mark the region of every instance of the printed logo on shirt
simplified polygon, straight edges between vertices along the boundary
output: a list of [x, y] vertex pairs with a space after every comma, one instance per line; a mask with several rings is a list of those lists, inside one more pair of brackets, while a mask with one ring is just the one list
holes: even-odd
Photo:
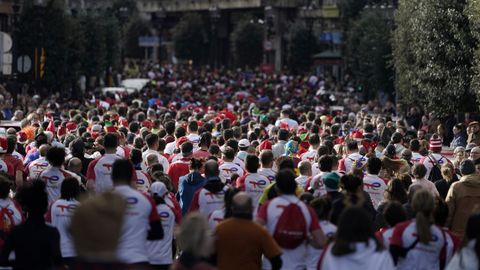
[[60, 180], [60, 178], [61, 177], [57, 176], [53, 175], [55, 176], [42, 176], [42, 179], [46, 181], [52, 182], [56, 182]]
[[238, 171], [238, 168], [234, 167], [230, 168], [224, 168], [220, 169], [222, 170], [229, 174], [232, 174]]
[[254, 188], [262, 188], [268, 183], [264, 180], [254, 180], [250, 182], [251, 186], [252, 184]]
[[162, 222], [167, 222], [169, 217], [170, 217], [170, 214], [167, 212], [160, 212], [159, 215], [161, 219]]
[[67, 212], [72, 213], [78, 206], [74, 204], [69, 204], [71, 205], [57, 205], [57, 209], [58, 207], [61, 211], [62, 212]]
[[271, 176], [267, 176], [267, 179], [270, 181], [274, 181], [275, 180], [275, 176], [269, 175]]
[[33, 165], [39, 169], [44, 169], [48, 167], [49, 163], [48, 162], [44, 162], [42, 163], [38, 163]]
[[139, 185], [141, 185], [145, 184], [145, 181], [142, 179], [137, 179], [137, 182], [135, 182]]
[[111, 171], [111, 168], [114, 166], [111, 164], [103, 164], [101, 165], [109, 170], [107, 171]]
[[225, 193], [226, 192], [222, 190], [216, 193], [208, 191], [205, 194], [205, 196], [209, 196], [211, 200], [216, 199], [223, 199], [223, 197]]
[[364, 187], [367, 189], [376, 191], [377, 190], [381, 187], [381, 183], [377, 182], [375, 182], [371, 184], [365, 183], [364, 182]]
[[[436, 235], [432, 234], [431, 237], [431, 241], [433, 242], [437, 242], [439, 239], [440, 238]], [[412, 236], [417, 237], [418, 237], [418, 234], [416, 233], [412, 233]]]

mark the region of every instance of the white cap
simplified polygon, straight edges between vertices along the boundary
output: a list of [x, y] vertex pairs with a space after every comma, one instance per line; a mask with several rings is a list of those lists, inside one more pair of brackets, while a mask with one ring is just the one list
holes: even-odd
[[238, 144], [238, 146], [243, 148], [244, 147], [249, 147], [250, 145], [250, 144], [249, 140], [245, 139], [241, 139]]
[[160, 182], [154, 182], [151, 186], [149, 191], [151, 195], [156, 195], [160, 197], [163, 197], [166, 193], [167, 195], [168, 191], [164, 183]]

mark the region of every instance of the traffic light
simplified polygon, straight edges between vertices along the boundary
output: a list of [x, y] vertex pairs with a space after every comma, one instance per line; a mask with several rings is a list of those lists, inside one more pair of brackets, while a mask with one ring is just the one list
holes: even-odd
[[39, 78], [42, 79], [43, 79], [45, 71], [45, 66], [46, 56], [45, 49], [43, 48], [41, 48], [40, 59], [40, 71]]

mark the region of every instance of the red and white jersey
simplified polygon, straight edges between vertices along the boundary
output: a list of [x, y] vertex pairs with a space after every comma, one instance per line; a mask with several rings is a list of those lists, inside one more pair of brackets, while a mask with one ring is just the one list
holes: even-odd
[[314, 191], [313, 195], [315, 196], [313, 197], [318, 197], [323, 196], [327, 193], [326, 190], [323, 179], [324, 176], [330, 172], [320, 172], [320, 173], [313, 177], [309, 184], [309, 186], [308, 188], [312, 189]]
[[120, 261], [126, 263], [134, 263], [149, 262], [148, 255], [145, 251], [147, 250], [147, 236], [150, 222], [161, 220], [156, 207], [153, 201], [149, 196], [134, 189], [126, 185], [122, 185], [113, 187], [113, 191], [123, 197], [127, 203], [127, 207], [124, 219], [123, 220], [122, 231], [117, 250], [117, 256]]
[[339, 171], [345, 172], [348, 173], [350, 172], [354, 163], [356, 163], [357, 168], [359, 168], [366, 164], [368, 160], [369, 159], [363, 156], [358, 153], [353, 153], [344, 158], [339, 161]]
[[[261, 206], [257, 214], [257, 219], [265, 222], [267, 231], [272, 235], [274, 234], [277, 223], [286, 206], [292, 203], [296, 203], [300, 208], [305, 218], [308, 234], [321, 228], [320, 227], [318, 219], [311, 208], [301, 201], [294, 195], [282, 195], [267, 202]], [[283, 249], [282, 260], [283, 264], [282, 269], [300, 270], [305, 268], [305, 258], [307, 251], [307, 246], [308, 237], [305, 238], [305, 243], [294, 249]]]
[[199, 145], [200, 139], [201, 137], [197, 134], [191, 134], [187, 135], [188, 142], [189, 140], [193, 145], [195, 151], [198, 147], [198, 143]]
[[136, 177], [137, 175], [136, 186], [137, 190], [141, 191], [142, 192], [148, 192], [151, 182], [150, 184], [150, 179], [149, 175], [141, 170], [136, 170]]
[[59, 199], [52, 204], [49, 209], [46, 220], [48, 222], [53, 226], [57, 228], [60, 234], [60, 241], [61, 253], [63, 258], [76, 257], [76, 254], [73, 243], [73, 240], [69, 231], [70, 224], [71, 218], [75, 210], [79, 207], [80, 203], [75, 200], [69, 200]]
[[229, 187], [225, 186], [223, 189], [218, 192], [212, 192], [204, 188], [201, 189], [195, 192], [194, 196], [190, 205], [189, 212], [196, 211], [198, 210], [201, 214], [207, 218], [213, 212], [224, 208], [224, 199], [225, 193]]
[[318, 162], [312, 162], [312, 176], [315, 176], [321, 173]]
[[223, 208], [219, 210], [216, 210], [210, 214], [210, 215], [208, 218], [208, 222], [211, 229], [214, 230], [217, 225], [224, 220], [225, 213], [225, 209]]
[[304, 190], [307, 183], [307, 182], [311, 176], [299, 175], [301, 176], [298, 176], [295, 180], [298, 186]]
[[24, 156], [19, 153], [18, 152], [14, 150], [12, 153], [12, 157], [13, 156], [22, 161], [24, 160]]
[[128, 147], [124, 146], [117, 146], [116, 153], [116, 155], [120, 156], [120, 157], [128, 159], [130, 155], [130, 149]]
[[233, 161], [233, 163], [237, 164], [237, 165], [245, 171], [245, 165], [244, 160], [243, 162], [240, 158], [236, 157], [235, 157]]
[[[11, 220], [7, 218], [4, 219], [4, 222], [10, 222], [11, 227], [21, 224], [25, 219], [22, 213], [21, 207], [15, 202], [9, 198], [5, 198], [7, 199], [0, 199], [0, 210], [1, 212], [3, 208], [4, 209], [10, 214], [12, 219]], [[7, 217], [7, 214], [5, 214], [5, 217]]]
[[266, 187], [271, 184], [271, 181], [266, 177], [258, 173], [249, 173], [244, 176], [237, 179], [237, 187], [241, 190], [246, 192], [252, 198], [252, 202], [256, 209], [258, 205], [259, 200], [263, 193]]
[[103, 192], [111, 190], [113, 187], [113, 183], [111, 178], [111, 174], [113, 163], [117, 160], [122, 158], [115, 154], [106, 154], [101, 157], [94, 160], [89, 164], [87, 171], [87, 176], [86, 174], [87, 179], [95, 181], [95, 192]]
[[[400, 258], [396, 268], [400, 270], [415, 269], [440, 269], [440, 259], [441, 251], [447, 241], [445, 234], [442, 229], [436, 225], [431, 225], [430, 229], [431, 233], [431, 241], [427, 244], [419, 242], [409, 251], [405, 258]], [[400, 223], [395, 226], [391, 239], [390, 244], [391, 245], [407, 248], [411, 247], [417, 239], [417, 233], [415, 219]]]
[[68, 177], [72, 177], [76, 178], [79, 182], [81, 181], [80, 177], [75, 174], [74, 173], [60, 168], [49, 166], [47, 169], [40, 173], [38, 178], [46, 183], [46, 192], [47, 190], [49, 204], [54, 202], [60, 198], [61, 192], [61, 186], [64, 179]]
[[270, 181], [270, 182], [275, 181], [276, 173], [272, 168], [260, 168], [259, 170], [258, 168], [258, 173], [267, 177]]
[[[323, 249], [317, 249], [313, 247], [309, 244], [307, 248], [306, 263], [306, 270], [317, 270], [317, 268], [318, 262], [323, 251]], [[333, 239], [337, 230], [337, 227], [333, 224], [327, 220], [321, 220], [320, 222], [320, 226], [322, 230], [327, 238]]]
[[175, 222], [175, 216], [172, 210], [168, 205], [164, 204], [160, 204], [155, 207], [160, 217], [163, 229], [164, 236], [161, 240], [147, 241], [147, 245], [148, 261], [151, 265], [167, 265], [172, 264], [173, 260], [172, 251], [172, 244]]
[[438, 164], [440, 167], [447, 163], [448, 163], [452, 164], [450, 160], [446, 157], [440, 154], [434, 153], [432, 153], [427, 156], [423, 157], [422, 158], [419, 162], [425, 166], [427, 170], [427, 172], [425, 176], [426, 179], [428, 179], [430, 175], [430, 173], [433, 167], [435, 162], [438, 163]]
[[168, 159], [157, 151], [150, 149], [146, 149], [142, 154], [142, 158], [143, 160], [142, 165], [142, 169], [143, 171], [147, 171], [147, 157], [151, 154], [153, 154], [158, 157], [157, 158], [160, 164], [162, 165], [164, 174], [165, 172], [166, 174], [169, 166], [169, 162]]
[[313, 165], [315, 159], [317, 154], [317, 150], [315, 149], [310, 149], [310, 150], [302, 154], [300, 158], [301, 158], [302, 161], [308, 161]]
[[425, 156], [423, 156], [417, 152], [412, 152], [412, 156], [411, 161], [413, 163], [419, 163], [422, 159]]
[[381, 229], [375, 234], [378, 240], [382, 242], [387, 251], [390, 245], [390, 242], [393, 235], [394, 229], [394, 227], [390, 227], [392, 228], [383, 228]]
[[3, 159], [0, 159], [0, 172], [5, 172], [3, 173], [9, 174], [11, 170], [12, 172], [13, 170], [13, 168], [6, 163]]
[[219, 166], [220, 174], [220, 179], [221, 179], [223, 183], [230, 183], [231, 181], [231, 176], [235, 173], [239, 175], [239, 176], [243, 176], [245, 172], [244, 171], [241, 167], [233, 162], [224, 162], [223, 164]]
[[363, 186], [365, 191], [370, 195], [372, 202], [373, 205], [375, 209], [376, 210], [381, 202], [383, 201], [384, 197], [384, 193], [387, 187], [387, 182], [386, 180], [381, 178], [377, 175], [367, 174], [364, 176], [363, 181], [364, 185]]
[[32, 180], [39, 176], [42, 172], [48, 168], [49, 164], [45, 157], [40, 157], [40, 158], [33, 161], [29, 163], [29, 164], [26, 168], [27, 178], [28, 180]]

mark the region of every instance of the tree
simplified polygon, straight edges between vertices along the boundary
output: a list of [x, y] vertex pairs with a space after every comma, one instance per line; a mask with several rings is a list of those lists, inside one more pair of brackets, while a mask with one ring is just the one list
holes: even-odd
[[343, 27], [346, 32], [350, 29], [350, 25], [351, 21], [355, 20], [358, 18], [364, 7], [367, 3], [367, 0], [341, 0], [338, 5], [341, 15]]
[[397, 14], [396, 21], [397, 27], [395, 31], [393, 42], [394, 54], [393, 61], [395, 65], [396, 83], [398, 89], [405, 102], [414, 101], [419, 104], [427, 111], [434, 111], [442, 117], [466, 109], [465, 100], [472, 100], [473, 95], [470, 91], [473, 51], [475, 44], [471, 33], [468, 19], [464, 12], [466, 5], [465, 1], [449, 0], [401, 0]]
[[263, 59], [263, 49], [264, 31], [262, 26], [258, 24], [252, 22], [248, 19], [244, 19], [237, 25], [231, 36], [231, 40], [233, 47], [233, 51], [235, 56], [235, 60], [236, 66], [244, 68], [246, 67], [253, 68], [259, 66]]
[[140, 47], [138, 43], [139, 41], [139, 37], [144, 36], [150, 36], [150, 28], [147, 22], [146, 22], [140, 18], [134, 18], [127, 27], [125, 35], [125, 51], [124, 53], [125, 57], [141, 59], [144, 57], [144, 48]]
[[346, 43], [346, 51], [348, 58], [348, 65], [351, 69], [358, 84], [363, 89], [366, 98], [374, 98], [378, 91], [388, 92], [392, 92], [393, 84], [393, 73], [387, 62], [391, 56], [390, 35], [390, 28], [381, 12], [375, 11], [363, 11], [358, 20], [352, 22], [352, 26], [348, 34], [348, 40]]
[[477, 103], [480, 103], [480, 49], [478, 45], [480, 42], [480, 0], [469, 0], [467, 8], [465, 13], [467, 15], [473, 36], [477, 45], [474, 52], [474, 58], [472, 66], [472, 76], [471, 87], [472, 91], [476, 96]]
[[192, 60], [194, 65], [200, 65], [205, 62], [205, 54], [208, 53], [208, 45], [206, 41], [206, 34], [202, 17], [196, 13], [185, 14], [175, 28], [173, 38], [175, 46], [175, 53], [177, 58], [184, 60]]
[[101, 25], [99, 17], [91, 14], [85, 14], [80, 20], [82, 26], [83, 34], [83, 46], [84, 50], [82, 56], [82, 66], [81, 70], [88, 78], [94, 76], [98, 76], [104, 71], [106, 64], [106, 57], [107, 53], [106, 48], [105, 28]]
[[312, 63], [312, 56], [318, 51], [318, 46], [316, 38], [304, 23], [298, 22], [290, 27], [289, 39], [288, 54], [288, 58], [290, 65], [294, 72], [301, 73], [307, 72], [310, 70]]

